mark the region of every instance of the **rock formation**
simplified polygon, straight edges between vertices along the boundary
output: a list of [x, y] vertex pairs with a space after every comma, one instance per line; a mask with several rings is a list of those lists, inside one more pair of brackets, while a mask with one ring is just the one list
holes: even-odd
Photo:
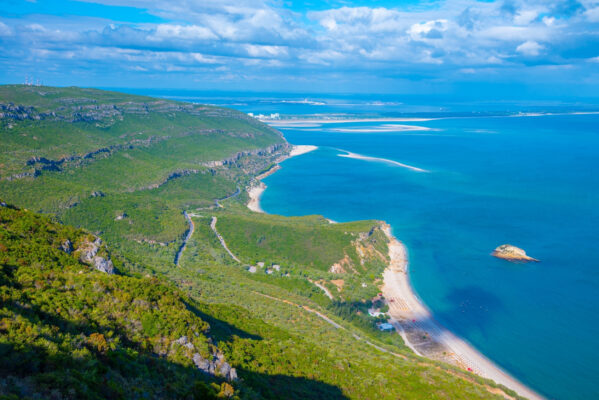
[[[212, 348], [211, 354], [208, 358], [204, 358], [200, 353], [196, 352], [193, 353], [192, 359], [197, 368], [209, 375], [223, 377], [229, 381], [235, 381], [237, 378], [237, 374], [235, 368], [233, 368], [227, 363], [223, 354], [217, 348]], [[186, 348], [191, 351], [195, 351], [195, 347], [186, 336], [182, 336], [175, 342], [178, 344]]]
[[492, 256], [514, 262], [539, 262], [539, 260], [528, 256], [524, 250], [514, 246], [507, 244], [499, 246], [493, 251]]
[[97, 254], [101, 248], [102, 242], [100, 238], [95, 238], [94, 242], [87, 240], [78, 247], [76, 251], [79, 255], [80, 261], [93, 266], [98, 270], [105, 273], [112, 274], [114, 273], [114, 267], [112, 262], [108, 256], [102, 256]]

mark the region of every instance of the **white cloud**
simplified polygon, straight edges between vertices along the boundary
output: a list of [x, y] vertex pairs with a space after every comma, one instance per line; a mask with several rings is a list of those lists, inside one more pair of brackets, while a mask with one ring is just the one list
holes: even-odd
[[195, 25], [185, 26], [179, 25], [161, 24], [156, 27], [155, 34], [150, 37], [154, 40], [177, 39], [190, 39], [194, 40], [217, 39], [217, 36], [208, 28]]
[[408, 33], [413, 40], [438, 39], [442, 38], [442, 32], [447, 31], [448, 21], [444, 19], [440, 19], [438, 20], [429, 21], [422, 23], [414, 24], [409, 28]]
[[496, 56], [491, 56], [486, 59], [486, 63], [491, 64], [502, 64], [504, 61], [500, 58]]
[[246, 50], [248, 55], [252, 57], [261, 58], [271, 58], [283, 56], [287, 56], [287, 49], [283, 47], [279, 46], [274, 46], [256, 45], [248, 44], [244, 46]]
[[0, 22], [0, 36], [10, 36], [12, 35], [12, 31], [9, 26], [5, 24], [2, 22]]
[[520, 10], [514, 17], [514, 23], [517, 25], [527, 25], [529, 24], [537, 18], [538, 14], [539, 13], [535, 10]]
[[36, 23], [32, 24], [30, 24], [26, 26], [27, 29], [32, 32], [45, 32], [46, 30], [46, 28], [40, 24]]
[[538, 56], [540, 52], [540, 50], [544, 48], [543, 46], [538, 43], [534, 41], [527, 41], [517, 46], [516, 51], [524, 55], [531, 56]]
[[511, 41], [534, 40], [542, 40], [548, 37], [549, 33], [546, 27], [532, 27], [510, 26], [493, 26], [479, 33], [480, 37], [502, 41]]
[[599, 6], [592, 8], [587, 10], [585, 13], [586, 18], [590, 21], [593, 22], [599, 22]]
[[193, 57], [193, 59], [199, 63], [206, 64], [212, 64], [219, 63], [217, 59], [213, 57], [207, 57], [203, 55], [200, 53], [190, 53], [191, 57]]

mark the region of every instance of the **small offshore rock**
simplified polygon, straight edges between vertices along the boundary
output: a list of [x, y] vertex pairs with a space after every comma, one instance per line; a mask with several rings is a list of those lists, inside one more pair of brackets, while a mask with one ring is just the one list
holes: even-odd
[[493, 251], [492, 256], [514, 262], [539, 262], [539, 260], [528, 256], [524, 250], [515, 246], [508, 244], [503, 245], [499, 246]]

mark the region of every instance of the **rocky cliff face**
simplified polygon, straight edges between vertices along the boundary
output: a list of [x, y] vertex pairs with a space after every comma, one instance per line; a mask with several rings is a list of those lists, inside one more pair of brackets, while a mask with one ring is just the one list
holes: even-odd
[[222, 160], [212, 161], [206, 162], [201, 165], [212, 168], [217, 167], [225, 166], [235, 164], [244, 157], [253, 156], [268, 156], [274, 154], [278, 152], [283, 152], [288, 151], [289, 147], [289, 143], [282, 143], [267, 147], [267, 148], [244, 151], [238, 152], [231, 156]]
[[215, 118], [223, 117], [241, 119], [252, 122], [257, 120], [244, 114], [227, 109], [187, 103], [179, 103], [163, 100], [144, 102], [123, 102], [98, 104], [95, 99], [81, 98], [63, 98], [58, 100], [58, 106], [51, 110], [41, 111], [35, 107], [11, 103], [0, 103], [0, 118], [19, 121], [26, 120], [55, 120], [71, 122], [92, 122], [113, 123], [123, 119], [126, 114], [146, 115], [153, 112], [160, 113], [184, 113], [199, 116]]

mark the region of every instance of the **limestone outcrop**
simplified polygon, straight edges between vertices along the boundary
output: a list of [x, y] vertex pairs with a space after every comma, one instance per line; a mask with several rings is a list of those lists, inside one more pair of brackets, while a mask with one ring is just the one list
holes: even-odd
[[210, 354], [206, 359], [200, 353], [196, 352], [195, 346], [189, 340], [187, 336], [182, 336], [175, 342], [180, 345], [193, 352], [192, 359], [197, 368], [209, 375], [223, 377], [229, 381], [233, 381], [237, 380], [237, 371], [227, 363], [223, 354], [218, 349], [213, 347]]
[[[98, 270], [105, 273], [112, 274], [114, 273], [114, 266], [108, 255], [104, 254], [106, 249], [102, 249], [102, 240], [96, 237], [94, 241], [87, 240], [82, 243], [76, 250], [79, 256], [79, 260], [94, 267]], [[102, 254], [98, 253], [102, 250]]]

